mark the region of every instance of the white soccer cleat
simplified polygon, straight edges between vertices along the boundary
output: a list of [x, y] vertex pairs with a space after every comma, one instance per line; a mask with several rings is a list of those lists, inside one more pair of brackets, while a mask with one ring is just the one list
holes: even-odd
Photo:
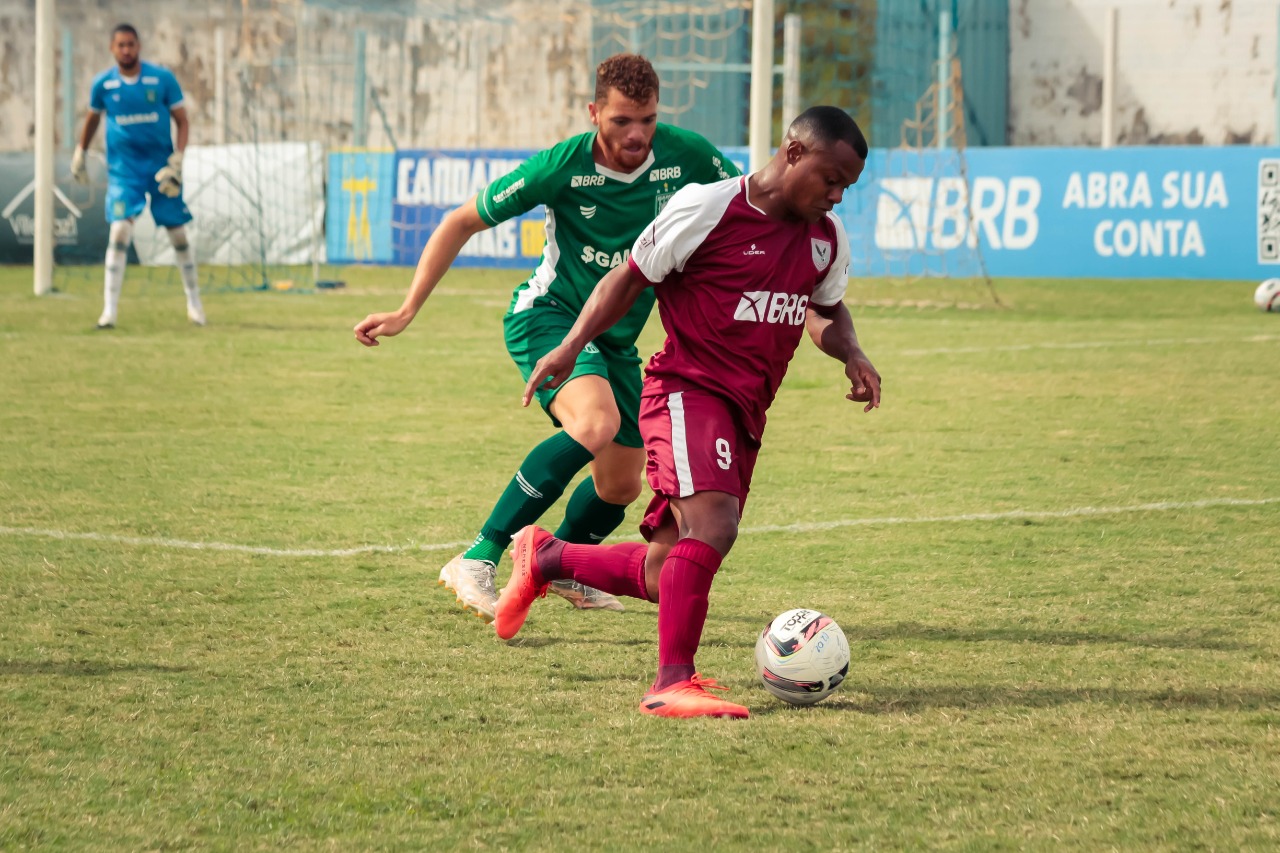
[[189, 301], [187, 308], [187, 315], [190, 322], [198, 326], [206, 326], [206, 317], [202, 306], [198, 300], [193, 303]]
[[114, 329], [117, 318], [112, 314], [108, 312], [104, 312], [97, 321], [96, 328], [102, 330]]
[[471, 612], [489, 622], [493, 621], [498, 596], [495, 587], [496, 566], [485, 561], [466, 558], [460, 554], [442, 568], [439, 577], [439, 584], [453, 592], [464, 610]]
[[597, 589], [585, 586], [577, 581], [566, 579], [551, 582], [549, 591], [567, 600], [577, 609], [599, 609], [620, 612], [625, 611], [625, 606], [615, 596]]

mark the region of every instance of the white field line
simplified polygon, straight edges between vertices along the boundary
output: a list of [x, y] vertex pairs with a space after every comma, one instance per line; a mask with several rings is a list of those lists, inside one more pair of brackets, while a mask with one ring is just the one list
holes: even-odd
[[[1146, 512], [1158, 512], [1205, 508], [1280, 504], [1280, 496], [1260, 499], [1241, 499], [1227, 498], [1182, 502], [1158, 502], [1116, 507], [1083, 507], [1054, 511], [1013, 510], [1001, 512], [914, 517], [881, 517], [745, 527], [739, 531], [744, 534], [757, 534], [820, 531], [851, 527], [910, 524], [935, 524], [1026, 519], [1058, 519]], [[0, 526], [0, 536], [88, 541], [191, 550], [230, 552], [283, 557], [338, 557], [377, 553], [400, 553], [450, 550], [471, 545], [471, 540], [443, 543], [407, 545], [376, 545], [337, 549], [289, 549], [216, 542], [202, 542], [156, 537], [137, 537], [88, 532], [73, 532], [45, 529]]]
[[917, 356], [952, 354], [975, 354], [999, 352], [1021, 352], [1037, 350], [1075, 350], [1132, 347], [1160, 347], [1189, 345], [1209, 345], [1227, 343], [1262, 343], [1280, 341], [1280, 335], [1259, 334], [1238, 338], [1189, 338], [1147, 339], [1020, 344], [998, 346], [968, 347], [915, 348], [896, 351], [898, 355]]

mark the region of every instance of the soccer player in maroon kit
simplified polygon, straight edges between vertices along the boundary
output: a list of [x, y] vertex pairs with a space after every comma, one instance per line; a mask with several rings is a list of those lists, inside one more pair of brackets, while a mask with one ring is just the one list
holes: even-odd
[[524, 394], [526, 406], [540, 385], [554, 386], [569, 374], [580, 350], [622, 316], [645, 288], [654, 287], [667, 340], [647, 366], [640, 415], [649, 482], [655, 494], [640, 528], [648, 542], [602, 546], [564, 543], [537, 527], [526, 527], [512, 541], [515, 569], [496, 606], [495, 630], [505, 640], [517, 634], [532, 604], [554, 579], [569, 578], [611, 593], [658, 602], [659, 663], [656, 681], [639, 706], [642, 712], [667, 717], [748, 717], [748, 709], [709, 693], [724, 688], [697, 673], [693, 662], [708, 610], [708, 596], [714, 575], [735, 540], [769, 408], [805, 329], [819, 349], [843, 363], [851, 388], [848, 399], [866, 403], [865, 412], [879, 406], [881, 378], [861, 349], [844, 298], [848, 279], [849, 247], [842, 225], [831, 211], [862, 172], [869, 147], [854, 120], [839, 108], [818, 106], [807, 110], [792, 123], [778, 152], [763, 169], [751, 175], [680, 190], [636, 242], [629, 260], [602, 278], [565, 340], [536, 364]]

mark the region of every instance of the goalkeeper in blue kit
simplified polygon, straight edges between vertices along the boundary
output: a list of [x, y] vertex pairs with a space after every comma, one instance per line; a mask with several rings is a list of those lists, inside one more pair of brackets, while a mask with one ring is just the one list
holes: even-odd
[[[89, 112], [71, 164], [72, 178], [82, 184], [90, 182], [84, 155], [105, 115], [108, 186], [104, 210], [110, 226], [104, 278], [104, 307], [96, 328], [114, 329], [134, 221], [149, 204], [155, 224], [168, 230], [184, 287], [189, 321], [198, 325], [205, 324], [194, 257], [184, 226], [193, 218], [182, 198], [182, 159], [188, 140], [189, 124], [180, 87], [169, 69], [140, 61], [140, 42], [135, 27], [122, 23], [112, 30], [110, 48], [117, 65], [99, 75], [92, 84]], [[176, 147], [170, 128], [176, 127]]]

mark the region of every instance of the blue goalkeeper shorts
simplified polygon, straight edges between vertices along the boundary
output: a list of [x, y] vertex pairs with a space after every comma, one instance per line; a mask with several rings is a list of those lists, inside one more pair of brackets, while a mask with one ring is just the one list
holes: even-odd
[[125, 182], [113, 178], [109, 180], [105, 201], [105, 212], [108, 223], [135, 218], [146, 209], [149, 197], [152, 216], [157, 226], [169, 228], [177, 227], [190, 222], [193, 218], [181, 195], [171, 198], [160, 193], [154, 179], [145, 184], [139, 181]]

